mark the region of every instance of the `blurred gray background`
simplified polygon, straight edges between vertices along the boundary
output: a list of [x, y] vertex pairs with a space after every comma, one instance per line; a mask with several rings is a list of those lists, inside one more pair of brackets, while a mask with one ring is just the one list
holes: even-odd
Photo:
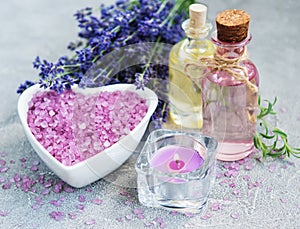
[[[89, 6], [97, 6], [101, 3], [112, 3], [112, 1], [104, 0], [88, 0], [84, 1], [76, 0], [66, 0], [62, 1], [54, 0], [29, 0], [25, 1], [17, 0], [0, 1], [0, 21], [1, 31], [0, 42], [2, 49], [0, 53], [0, 68], [1, 80], [0, 89], [2, 93], [2, 100], [0, 106], [0, 124], [4, 123], [10, 119], [11, 115], [16, 113], [16, 105], [18, 97], [15, 92], [19, 84], [28, 79], [33, 80], [37, 78], [38, 72], [32, 68], [32, 62], [37, 55], [48, 60], [54, 61], [59, 57], [68, 53], [66, 48], [69, 42], [76, 40], [78, 30], [73, 14], [79, 9]], [[204, 0], [200, 1], [208, 6], [208, 17], [213, 23], [217, 13], [222, 10], [233, 8], [247, 10], [251, 16], [250, 30], [253, 36], [253, 40], [248, 47], [252, 61], [256, 64], [259, 70], [261, 81], [261, 94], [263, 98], [271, 99], [276, 95], [279, 99], [277, 107], [285, 107], [289, 112], [289, 119], [281, 123], [283, 128], [300, 127], [297, 118], [300, 114], [300, 96], [297, 89], [300, 81], [297, 69], [300, 58], [299, 43], [300, 2], [295, 0], [280, 1], [268, 0]], [[292, 128], [290, 132], [296, 136], [297, 128]]]

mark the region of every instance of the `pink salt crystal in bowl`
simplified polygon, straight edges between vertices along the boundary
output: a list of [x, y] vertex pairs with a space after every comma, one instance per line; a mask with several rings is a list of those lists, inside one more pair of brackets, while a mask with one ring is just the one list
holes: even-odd
[[[146, 100], [147, 110], [145, 115], [129, 134], [122, 136], [118, 141], [95, 154], [83, 160], [71, 165], [66, 165], [53, 156], [36, 138], [28, 124], [28, 112], [32, 99], [37, 93], [46, 91], [41, 89], [39, 85], [35, 85], [25, 90], [20, 97], [18, 103], [18, 113], [26, 135], [32, 146], [39, 156], [52, 171], [65, 182], [74, 187], [80, 188], [100, 179], [118, 168], [132, 155], [139, 143], [147, 128], [150, 118], [157, 107], [158, 99], [156, 94], [148, 88], [141, 90], [136, 90], [136, 86], [129, 84], [115, 84], [101, 87], [81, 89], [77, 87], [72, 88], [72, 91], [76, 93], [80, 93], [87, 96], [98, 94], [105, 91], [110, 92], [122, 91], [126, 92], [129, 91], [134, 92], [142, 98]], [[41, 125], [47, 125], [47, 123], [42, 123]], [[54, 113], [49, 112], [51, 116]], [[108, 143], [105, 141], [104, 145]]]

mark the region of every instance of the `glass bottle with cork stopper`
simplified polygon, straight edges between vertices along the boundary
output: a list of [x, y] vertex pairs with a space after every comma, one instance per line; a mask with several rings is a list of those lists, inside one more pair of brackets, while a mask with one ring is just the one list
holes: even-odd
[[188, 128], [195, 128], [197, 129], [202, 128], [202, 104], [200, 79], [202, 75], [202, 70], [196, 69], [189, 74], [185, 73], [185, 67], [187, 63], [196, 62], [202, 57], [212, 56], [215, 50], [213, 43], [208, 38], [210, 32], [212, 28], [212, 25], [206, 21], [207, 7], [201, 4], [191, 4], [189, 7], [189, 12], [190, 18], [182, 23], [182, 27], [185, 31], [187, 37], [175, 45], [173, 47], [170, 52], [169, 59], [169, 90], [168, 95], [170, 103], [170, 117], [173, 122], [181, 127]]
[[241, 159], [247, 156], [253, 151], [254, 147], [253, 139], [256, 129], [256, 119], [258, 102], [259, 75], [256, 67], [248, 58], [246, 51], [246, 45], [250, 42], [252, 37], [248, 30], [250, 22], [250, 17], [248, 13], [242, 10], [225, 10], [217, 15], [216, 20], [217, 31], [212, 34], [212, 40], [216, 47], [216, 51], [213, 58], [202, 58], [201, 63], [207, 67], [205, 75], [201, 81], [203, 104], [203, 133], [216, 137], [219, 142], [217, 158], [220, 160], [229, 161], [233, 161]]

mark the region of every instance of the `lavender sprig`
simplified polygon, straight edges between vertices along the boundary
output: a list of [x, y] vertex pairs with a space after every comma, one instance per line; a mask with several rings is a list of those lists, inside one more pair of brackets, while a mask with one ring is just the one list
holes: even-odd
[[[94, 15], [92, 9], [88, 7], [78, 11], [74, 15], [78, 23], [80, 30], [78, 36], [84, 41], [74, 42], [70, 43], [69, 48], [75, 52], [73, 58], [61, 57], [56, 63], [52, 63], [45, 60], [41, 61], [38, 56], [32, 65], [40, 71], [39, 80], [35, 82], [40, 84], [44, 88], [49, 88], [60, 93], [66, 89], [70, 89], [73, 84], [85, 85], [81, 81], [87, 82], [88, 80], [83, 79], [83, 76], [99, 58], [117, 48], [123, 47], [129, 44], [144, 42], [155, 42], [159, 36], [162, 42], [174, 44], [182, 38], [183, 34], [179, 25], [184, 19], [185, 15], [183, 13], [175, 12], [174, 9], [179, 9], [184, 4], [188, 2], [192, 3], [192, 0], [186, 1], [180, 0], [175, 3], [171, 0], [158, 1], [160, 0], [148, 1], [144, 0], [134, 1], [119, 1], [115, 3], [117, 5], [106, 7], [102, 4], [100, 8], [101, 16]], [[164, 25], [165, 17], [171, 20], [173, 25], [168, 27]], [[24, 84], [18, 89], [18, 93], [22, 93], [30, 84]], [[83, 49], [75, 50], [84, 45]], [[118, 82], [117, 78], [111, 80]], [[133, 82], [130, 78], [128, 81]]]
[[[71, 42], [67, 48], [74, 52], [73, 57], [60, 57], [56, 63], [43, 60], [37, 57], [33, 63], [34, 67], [39, 70], [39, 78], [36, 82], [27, 81], [19, 87], [17, 92], [20, 94], [27, 88], [32, 85], [38, 83], [42, 87], [57, 91], [59, 93], [72, 87], [72, 85], [77, 84], [81, 87], [98, 86], [116, 83], [142, 83], [138, 87], [143, 88], [145, 85], [150, 87], [162, 95], [157, 109], [153, 116], [153, 120], [157, 120], [158, 126], [166, 119], [168, 107], [168, 102], [165, 96], [168, 74], [168, 70], [167, 66], [150, 63], [130, 67], [115, 74], [112, 69], [121, 64], [124, 59], [116, 58], [110, 62], [112, 66], [98, 67], [96, 77], [86, 74], [97, 62], [101, 58], [114, 50], [133, 44], [145, 42], [157, 42], [158, 40], [163, 43], [174, 44], [181, 40], [184, 35], [180, 25], [186, 19], [188, 6], [189, 4], [194, 3], [194, 0], [155, 0], [151, 1], [145, 0], [117, 0], [114, 6], [110, 6], [100, 5], [100, 15], [96, 15], [92, 8], [87, 7], [76, 12], [74, 16], [77, 21], [80, 31], [78, 35], [79, 41]], [[141, 58], [143, 58], [142, 52], [140, 52]]]

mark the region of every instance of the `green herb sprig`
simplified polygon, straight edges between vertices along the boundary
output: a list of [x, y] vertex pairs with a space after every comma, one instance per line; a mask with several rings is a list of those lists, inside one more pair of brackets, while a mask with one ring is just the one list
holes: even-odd
[[265, 105], [264, 107], [259, 96], [258, 102], [259, 113], [257, 116], [257, 122], [262, 131], [257, 131], [254, 137], [254, 144], [257, 149], [262, 152], [263, 158], [270, 156], [275, 158], [280, 157], [286, 158], [291, 156], [291, 155], [295, 157], [300, 158], [300, 148], [296, 148], [289, 145], [288, 140], [288, 135], [282, 130], [277, 127], [274, 127], [266, 118], [277, 114], [274, 110], [274, 106], [277, 101], [277, 96], [272, 103], [268, 100], [263, 100]]

